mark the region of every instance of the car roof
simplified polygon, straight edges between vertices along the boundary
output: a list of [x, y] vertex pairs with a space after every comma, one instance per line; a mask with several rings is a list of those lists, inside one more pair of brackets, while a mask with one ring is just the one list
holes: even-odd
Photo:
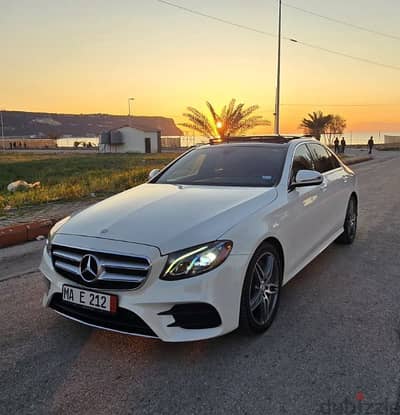
[[237, 146], [266, 146], [287, 147], [301, 143], [314, 142], [319, 142], [315, 139], [307, 136], [295, 136], [269, 135], [267, 136], [255, 136], [235, 137], [231, 137], [227, 138], [223, 141], [219, 139], [211, 139], [209, 144], [200, 146], [201, 148], [213, 146], [230, 146], [234, 145]]

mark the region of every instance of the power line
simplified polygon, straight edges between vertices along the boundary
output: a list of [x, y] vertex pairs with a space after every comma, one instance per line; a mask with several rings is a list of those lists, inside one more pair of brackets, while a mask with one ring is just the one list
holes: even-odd
[[359, 57], [342, 52], [333, 50], [320, 46], [304, 42], [299, 40], [291, 39], [292, 42], [298, 43], [304, 46], [306, 46], [310, 48], [322, 51], [339, 56], [358, 61], [366, 63], [391, 69], [400, 71], [400, 67], [398, 66], [393, 65], [371, 60], [366, 58]]
[[268, 32], [247, 26], [214, 16], [192, 9], [183, 6], [164, 0], [154, 0], [160, 3], [185, 11], [189, 13], [207, 18], [215, 21], [233, 26], [239, 28], [254, 32], [259, 34], [266, 35], [271, 37], [275, 37], [277, 36], [273, 33]]
[[[176, 4], [166, 0], [154, 0], [160, 3], [174, 8], [179, 9], [192, 14], [200, 16], [222, 23], [241, 29], [276, 38], [276, 34], [268, 32], [248, 26], [224, 19]], [[294, 43], [310, 48], [350, 59], [377, 66], [383, 67], [394, 70], [400, 71], [400, 67], [398, 66], [383, 63], [352, 55], [342, 52], [334, 50], [329, 49], [324, 47], [301, 41], [297, 39], [282, 36], [282, 39]]]
[[335, 104], [315, 103], [286, 103], [288, 104], [283, 103], [282, 106], [311, 106], [332, 107], [363, 107], [384, 106], [400, 106], [400, 103], [396, 104], [397, 103], [388, 104], [380, 103], [372, 104], [374, 103], [360, 104]]
[[283, 2], [282, 4], [286, 7], [300, 11], [304, 13], [312, 15], [332, 22], [351, 27], [355, 29], [391, 39], [400, 41], [400, 36], [390, 34], [367, 28], [367, 27], [362, 26], [351, 23], [337, 19], [327, 16], [319, 14], [315, 12], [305, 9]]

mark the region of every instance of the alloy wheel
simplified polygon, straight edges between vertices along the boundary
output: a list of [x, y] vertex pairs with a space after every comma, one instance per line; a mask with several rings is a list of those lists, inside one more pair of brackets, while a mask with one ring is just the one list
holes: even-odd
[[347, 216], [347, 228], [349, 236], [352, 240], [355, 236], [357, 227], [357, 214], [354, 199], [351, 199], [350, 203], [349, 204]]
[[279, 274], [276, 268], [277, 260], [274, 254], [270, 252], [264, 252], [258, 258], [253, 269], [249, 293], [250, 297], [250, 311], [254, 320], [260, 325], [265, 325], [273, 314], [276, 307], [280, 289]]

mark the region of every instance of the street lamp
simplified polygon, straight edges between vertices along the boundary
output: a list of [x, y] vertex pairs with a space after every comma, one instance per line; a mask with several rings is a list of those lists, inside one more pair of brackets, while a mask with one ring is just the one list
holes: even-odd
[[134, 101], [134, 98], [130, 97], [132, 98], [128, 98], [128, 110], [129, 124], [131, 124], [131, 101]]
[[280, 82], [281, 60], [281, 28], [282, 0], [279, 0], [278, 23], [278, 39], [277, 62], [277, 78], [276, 89], [275, 112], [275, 124], [274, 126], [275, 134], [280, 135]]

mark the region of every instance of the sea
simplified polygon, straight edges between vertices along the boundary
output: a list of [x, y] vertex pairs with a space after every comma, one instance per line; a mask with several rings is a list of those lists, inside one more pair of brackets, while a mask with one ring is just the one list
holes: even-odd
[[[400, 136], [400, 131], [387, 131], [383, 132], [377, 131], [367, 131], [363, 132], [346, 132], [342, 135], [338, 135], [339, 141], [343, 137], [345, 137], [346, 143], [352, 145], [360, 145], [364, 144], [367, 145], [367, 142], [371, 136], [373, 137], [375, 144], [384, 144], [384, 135], [393, 136]], [[321, 140], [322, 142], [326, 143], [327, 139], [323, 136]], [[332, 141], [336, 138], [333, 136]]]
[[[400, 136], [400, 131], [387, 131], [383, 132], [379, 131], [367, 131], [363, 132], [346, 132], [342, 135], [338, 135], [339, 139], [344, 136], [348, 145], [358, 145], [367, 144], [368, 139], [373, 136], [375, 144], [383, 144], [385, 135], [396, 136]], [[86, 145], [90, 143], [97, 148], [99, 141], [99, 137], [69, 137], [67, 138], [61, 138], [57, 139], [57, 143], [58, 147], [74, 147], [75, 142], [85, 143]], [[190, 147], [195, 145], [208, 143], [208, 138], [203, 136], [181, 136], [180, 139], [181, 147]], [[301, 135], [301, 133], [297, 132], [295, 133], [286, 133], [281, 135]], [[322, 135], [321, 141], [327, 143], [328, 143], [328, 139]], [[168, 138], [176, 140], [177, 137], [162, 137], [168, 141]], [[333, 142], [335, 137], [331, 138]]]

